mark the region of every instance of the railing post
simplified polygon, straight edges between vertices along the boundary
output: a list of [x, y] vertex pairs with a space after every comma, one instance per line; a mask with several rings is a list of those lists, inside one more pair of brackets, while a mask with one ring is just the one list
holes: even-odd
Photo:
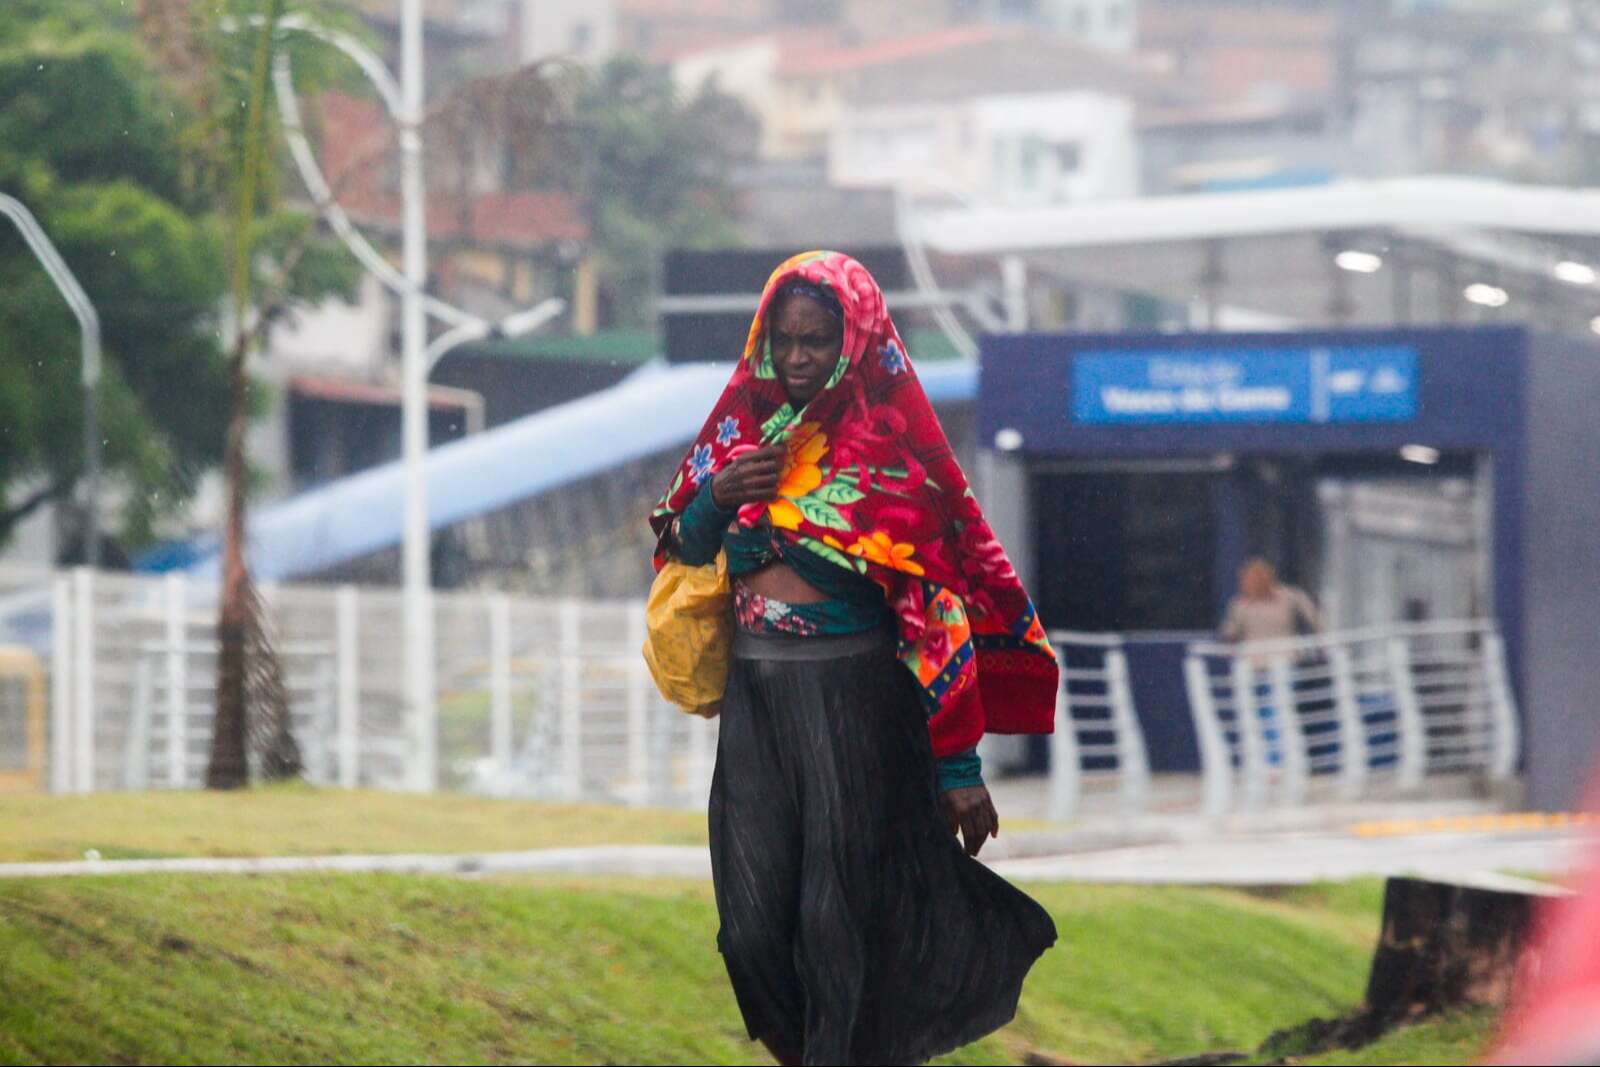
[[1265, 807], [1268, 791], [1268, 777], [1263, 732], [1255, 690], [1255, 671], [1252, 664], [1242, 655], [1236, 655], [1231, 665], [1231, 675], [1236, 722], [1242, 754], [1243, 796], [1245, 807], [1251, 811]]
[[1122, 805], [1125, 813], [1132, 814], [1143, 811], [1148, 798], [1150, 775], [1144, 740], [1132, 694], [1126, 653], [1120, 646], [1107, 651], [1105, 661], [1110, 708], [1115, 725]]
[[1398, 739], [1398, 757], [1397, 778], [1402, 787], [1415, 788], [1421, 785], [1425, 773], [1426, 757], [1426, 734], [1416, 694], [1408, 647], [1404, 638], [1394, 637], [1387, 641], [1387, 651], [1396, 716]]
[[320, 657], [314, 661], [313, 704], [315, 726], [311, 735], [314, 740], [314, 760], [308, 756], [308, 777], [321, 787], [338, 783], [337, 751], [338, 747], [338, 665], [336, 659]]
[[488, 599], [490, 630], [490, 690], [491, 706], [490, 739], [491, 759], [497, 773], [508, 782], [512, 767], [512, 705], [511, 664], [512, 646], [510, 600], [504, 593], [491, 593]]
[[188, 660], [187, 593], [187, 578], [175, 571], [164, 578], [167, 708], [167, 782], [171, 789], [187, 788], [188, 706], [187, 664]]
[[1508, 779], [1515, 771], [1519, 746], [1519, 727], [1515, 699], [1510, 686], [1503, 639], [1498, 632], [1491, 630], [1483, 635], [1481, 649], [1492, 731], [1489, 773], [1493, 779]]
[[660, 806], [670, 806], [675, 802], [676, 780], [673, 770], [673, 754], [679, 719], [686, 718], [683, 714], [657, 698], [648, 702], [650, 726], [650, 755], [652, 786], [651, 803]]
[[95, 751], [96, 699], [95, 688], [93, 573], [88, 567], [77, 567], [72, 574], [74, 607], [73, 618], [76, 632], [73, 640], [75, 715], [73, 735], [74, 747], [74, 787], [76, 792], [87, 793], [95, 790]]
[[562, 795], [569, 800], [577, 800], [581, 794], [581, 723], [580, 698], [581, 680], [579, 604], [569, 599], [561, 602], [559, 613], [560, 629], [558, 647], [559, 660], [560, 728], [559, 747], [561, 775], [560, 787]]
[[1204, 814], [1217, 818], [1227, 812], [1232, 802], [1233, 769], [1229, 749], [1219, 721], [1211, 686], [1211, 679], [1204, 659], [1199, 655], [1192, 653], [1185, 657], [1184, 668], [1191, 713], [1196, 732], [1201, 763]]
[[359, 782], [359, 723], [360, 701], [359, 656], [359, 602], [356, 587], [342, 584], [336, 594], [337, 748], [337, 779], [340, 786], [346, 789], [356, 788]]
[[1050, 738], [1049, 818], [1056, 821], [1066, 821], [1076, 813], [1081, 791], [1081, 764], [1075, 719], [1072, 711], [1066, 661], [1058, 646], [1054, 646], [1060, 670], [1056, 702], [1055, 727]]
[[1304, 802], [1307, 790], [1309, 774], [1308, 756], [1300, 724], [1289, 659], [1284, 653], [1273, 657], [1270, 670], [1270, 682], [1275, 711], [1273, 721], [1278, 731], [1281, 772], [1281, 794], [1285, 803], [1295, 806]]
[[53, 581], [52, 593], [51, 684], [51, 792], [62, 794], [74, 791], [74, 740], [75, 706], [73, 690], [73, 588], [71, 578], [60, 576]]
[[712, 720], [692, 714], [689, 725], [690, 729], [689, 778], [691, 793], [691, 802], [696, 809], [704, 810], [708, 805], [714, 758], [711, 748], [713, 725]]
[[438, 647], [431, 637], [437, 633], [437, 603], [434, 589], [425, 582], [410, 603], [404, 598], [402, 611], [419, 610], [425, 621], [418, 625], [428, 637], [419, 643], [419, 653], [425, 657], [419, 671], [421, 676], [413, 676], [407, 691], [408, 702], [411, 712], [414, 764], [411, 770], [413, 790], [426, 793], [438, 792], [439, 786], [439, 712], [437, 670]]
[[1355, 692], [1353, 664], [1349, 649], [1343, 645], [1336, 645], [1329, 648], [1327, 655], [1336, 714], [1340, 731], [1340, 765], [1339, 774], [1341, 793], [1347, 799], [1353, 799], [1361, 795], [1367, 774], [1368, 754], [1365, 729]]
[[650, 680], [642, 652], [647, 636], [645, 608], [643, 603], [630, 603], [627, 609], [626, 707], [627, 725], [626, 751], [630, 786], [628, 796], [640, 805], [648, 804], [650, 795], [649, 725], [648, 702]]
[[133, 791], [145, 791], [149, 786], [149, 765], [150, 727], [153, 699], [152, 663], [149, 657], [139, 653], [135, 662], [132, 706], [124, 746], [124, 788]]

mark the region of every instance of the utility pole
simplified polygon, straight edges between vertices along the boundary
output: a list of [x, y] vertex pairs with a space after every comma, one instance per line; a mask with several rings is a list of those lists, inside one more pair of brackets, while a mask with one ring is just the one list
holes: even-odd
[[430, 546], [424, 467], [429, 431], [426, 397], [426, 322], [422, 295], [426, 285], [425, 189], [420, 128], [424, 105], [422, 0], [401, 0], [400, 45], [402, 112], [398, 117], [403, 220], [402, 261], [407, 286], [402, 295], [402, 446], [405, 486], [402, 558], [404, 659], [408, 717], [413, 731], [412, 788], [429, 792], [437, 787], [437, 732]]

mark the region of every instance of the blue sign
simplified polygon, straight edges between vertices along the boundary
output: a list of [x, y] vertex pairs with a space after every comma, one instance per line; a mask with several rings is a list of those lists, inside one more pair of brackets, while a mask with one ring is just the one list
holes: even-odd
[[1079, 354], [1072, 364], [1071, 417], [1085, 424], [1319, 423], [1403, 421], [1416, 417], [1418, 356], [1410, 345], [1365, 346], [1091, 351]]

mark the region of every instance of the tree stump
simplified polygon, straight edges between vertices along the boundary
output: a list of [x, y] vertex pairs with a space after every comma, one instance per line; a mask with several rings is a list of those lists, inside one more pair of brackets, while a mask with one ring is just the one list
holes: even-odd
[[1535, 905], [1542, 897], [1563, 894], [1562, 889], [1507, 878], [1505, 888], [1491, 882], [1474, 885], [1394, 876], [1387, 881], [1381, 931], [1364, 999], [1367, 1013], [1380, 1021], [1380, 1029], [1407, 1018], [1463, 1006], [1502, 1006], [1506, 1001], [1526, 939]]
[[1393, 1027], [1445, 1010], [1472, 1006], [1503, 1007], [1532, 927], [1531, 918], [1541, 898], [1566, 895], [1568, 890], [1520, 879], [1486, 876], [1473, 883], [1452, 883], [1393, 876], [1386, 883], [1382, 925], [1363, 1002], [1354, 1013], [1338, 1019], [1315, 1019], [1272, 1035], [1258, 1053], [1272, 1063], [1340, 1049], [1355, 1049], [1369, 1043]]

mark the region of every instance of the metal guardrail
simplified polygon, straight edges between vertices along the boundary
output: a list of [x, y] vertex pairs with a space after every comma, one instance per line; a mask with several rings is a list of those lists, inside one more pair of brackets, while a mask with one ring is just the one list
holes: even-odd
[[1049, 634], [1060, 665], [1055, 729], [1051, 736], [1049, 814], [1055, 820], [1067, 820], [1078, 812], [1088, 788], [1107, 782], [1116, 792], [1120, 809], [1127, 814], [1140, 812], [1147, 803], [1150, 775], [1144, 739], [1135, 709], [1122, 638], [1118, 635], [1056, 631]]
[[[1514, 773], [1520, 742], [1501, 638], [1489, 620], [1381, 627], [1253, 644], [1190, 643], [1182, 671], [1201, 758], [1201, 810], [1215, 815], [1421, 788], [1430, 774], [1470, 772], [1498, 780]], [[435, 593], [439, 779], [445, 788], [554, 799], [695, 807], [705, 803], [714, 762], [717, 722], [682, 714], [659, 698], [641, 659], [645, 620], [641, 601], [534, 600], [497, 593]], [[79, 569], [12, 583], [10, 600], [45, 618], [49, 730], [43, 764], [55, 792], [195, 786], [208, 747], [214, 669], [215, 588], [183, 578], [115, 575]], [[399, 595], [391, 590], [317, 586], [263, 588], [282, 655], [295, 728], [311, 780], [326, 785], [403, 788], [424, 757], [404, 698]], [[1151, 773], [1123, 636], [1054, 631], [1050, 636], [1062, 668], [1051, 754], [1048, 814], [1063, 821], [1096, 806], [1134, 815], [1151, 809]]]
[[1341, 798], [1356, 800], [1382, 779], [1404, 790], [1416, 790], [1431, 773], [1479, 771], [1494, 779], [1508, 778], [1515, 769], [1519, 740], [1516, 711], [1507, 678], [1504, 646], [1492, 620], [1468, 620], [1425, 624], [1402, 624], [1281, 640], [1225, 645], [1208, 642], [1191, 644], [1185, 662], [1186, 687], [1200, 749], [1204, 790], [1203, 809], [1210, 814], [1301, 804], [1328, 782]]
[[[644, 642], [644, 604], [630, 601], [543, 601], [491, 593], [435, 593], [439, 772], [445, 788], [576, 801], [692, 806], [705, 804], [714, 761], [716, 724], [672, 709], [656, 693], [639, 652]], [[53, 792], [196, 787], [209, 750], [216, 665], [214, 586], [174, 575], [154, 578], [75, 570], [42, 578], [49, 583], [50, 729], [49, 779]], [[281, 659], [293, 726], [312, 783], [348, 787], [406, 788], [424, 754], [404, 700], [399, 597], [393, 590], [305, 586], [263, 587]]]

